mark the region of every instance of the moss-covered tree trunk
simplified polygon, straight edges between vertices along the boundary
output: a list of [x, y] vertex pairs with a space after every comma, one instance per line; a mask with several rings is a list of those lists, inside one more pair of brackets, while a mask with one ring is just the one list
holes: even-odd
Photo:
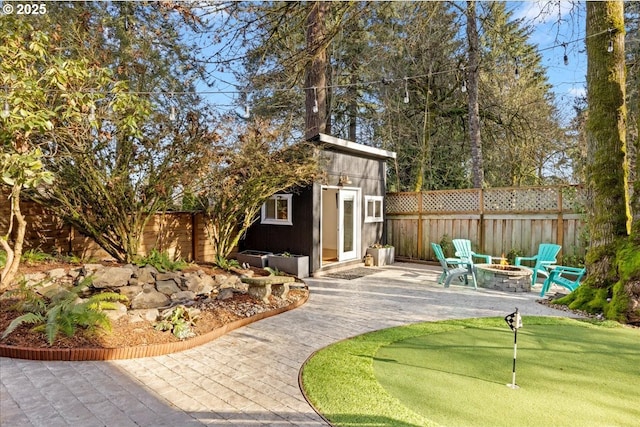
[[[569, 303], [569, 307], [581, 309], [591, 312], [601, 312], [608, 318], [628, 322], [640, 321], [640, 311], [637, 304], [637, 294], [640, 281], [640, 247], [630, 235], [631, 225], [629, 190], [629, 164], [627, 155], [625, 89], [624, 18], [622, 1], [587, 2], [587, 55], [588, 59], [587, 84], [589, 109], [586, 128], [588, 164], [587, 169], [589, 245], [587, 256], [587, 279], [580, 288], [559, 302]], [[613, 46], [613, 52], [608, 47], [610, 42]]]

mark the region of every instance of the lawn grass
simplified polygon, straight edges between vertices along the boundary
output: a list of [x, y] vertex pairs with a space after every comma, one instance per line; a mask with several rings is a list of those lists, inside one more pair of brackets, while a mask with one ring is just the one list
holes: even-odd
[[622, 327], [610, 321], [601, 324], [562, 318], [526, 317], [524, 327], [518, 334], [517, 383], [521, 388], [514, 390], [506, 386], [512, 380], [513, 334], [502, 318], [489, 318], [423, 323], [377, 331], [334, 344], [314, 354], [302, 369], [301, 384], [311, 404], [335, 426], [515, 426], [616, 426], [635, 425], [640, 416], [640, 330]]

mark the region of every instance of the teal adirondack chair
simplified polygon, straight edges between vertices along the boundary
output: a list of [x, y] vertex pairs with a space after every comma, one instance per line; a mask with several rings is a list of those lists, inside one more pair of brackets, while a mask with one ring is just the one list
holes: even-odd
[[[436, 256], [442, 267], [443, 271], [438, 281], [439, 285], [444, 282], [444, 287], [449, 287], [451, 281], [456, 277], [462, 278], [464, 276], [465, 284], [468, 284], [468, 275], [472, 273], [468, 265], [458, 258], [446, 258], [440, 244], [435, 243], [431, 243], [432, 248]], [[475, 285], [475, 277], [472, 275], [474, 279], [474, 287]]]
[[[555, 266], [550, 272], [548, 277], [543, 284], [542, 290], [539, 296], [543, 297], [553, 283], [566, 288], [571, 291], [573, 291], [580, 285], [580, 281], [586, 272], [586, 268], [579, 268], [563, 266]], [[570, 278], [566, 276], [572, 276]]]
[[[532, 286], [536, 284], [538, 274], [548, 277], [549, 276], [548, 267], [557, 263], [557, 256], [561, 249], [561, 246], [556, 244], [543, 243], [539, 245], [538, 254], [531, 257], [516, 257], [514, 264], [516, 266], [522, 266], [532, 270]], [[534, 261], [535, 263], [534, 267], [522, 265], [522, 261]]]
[[477, 284], [475, 270], [474, 258], [480, 258], [486, 263], [490, 264], [492, 259], [490, 255], [479, 254], [472, 251], [471, 248], [471, 241], [467, 239], [453, 239], [452, 242], [454, 246], [455, 250], [455, 256], [460, 258], [468, 267], [472, 276], [474, 286], [477, 290]]
[[456, 256], [473, 263], [473, 258], [479, 258], [483, 260], [486, 264], [491, 264], [492, 260], [491, 255], [478, 254], [472, 251], [471, 246], [471, 241], [467, 239], [453, 239], [452, 242], [454, 246], [456, 252], [455, 253]]

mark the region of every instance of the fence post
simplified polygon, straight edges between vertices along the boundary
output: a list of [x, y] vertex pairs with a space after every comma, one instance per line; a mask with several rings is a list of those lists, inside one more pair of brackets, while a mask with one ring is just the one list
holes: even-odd
[[417, 258], [421, 260], [422, 252], [422, 242], [423, 238], [422, 221], [422, 215], [423, 211], [422, 208], [423, 192], [421, 191], [417, 193], [418, 201], [418, 213], [417, 236]]
[[478, 236], [479, 241], [478, 244], [480, 249], [479, 249], [482, 253], [486, 253], [485, 242], [485, 235], [484, 212], [484, 192], [482, 188], [478, 189], [479, 205], [479, 222], [478, 227], [479, 225]]
[[557, 232], [556, 236], [557, 244], [561, 246], [560, 253], [560, 257], [564, 256], [563, 255], [563, 250], [564, 228], [563, 209], [562, 186], [557, 186], [558, 194], [558, 199], [557, 228]]
[[197, 261], [196, 257], [197, 249], [197, 213], [193, 212], [191, 214], [191, 231], [192, 255], [191, 257], [193, 262]]

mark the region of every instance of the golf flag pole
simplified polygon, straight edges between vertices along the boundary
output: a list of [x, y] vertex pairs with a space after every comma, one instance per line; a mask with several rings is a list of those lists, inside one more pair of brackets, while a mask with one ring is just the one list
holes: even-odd
[[517, 306], [515, 312], [510, 314], [505, 317], [505, 320], [508, 325], [514, 332], [514, 347], [513, 360], [512, 377], [512, 381], [509, 385], [508, 383], [507, 386], [513, 389], [518, 389], [519, 387], [516, 383], [516, 367], [517, 345], [517, 330], [522, 327], [522, 319], [520, 315]]

